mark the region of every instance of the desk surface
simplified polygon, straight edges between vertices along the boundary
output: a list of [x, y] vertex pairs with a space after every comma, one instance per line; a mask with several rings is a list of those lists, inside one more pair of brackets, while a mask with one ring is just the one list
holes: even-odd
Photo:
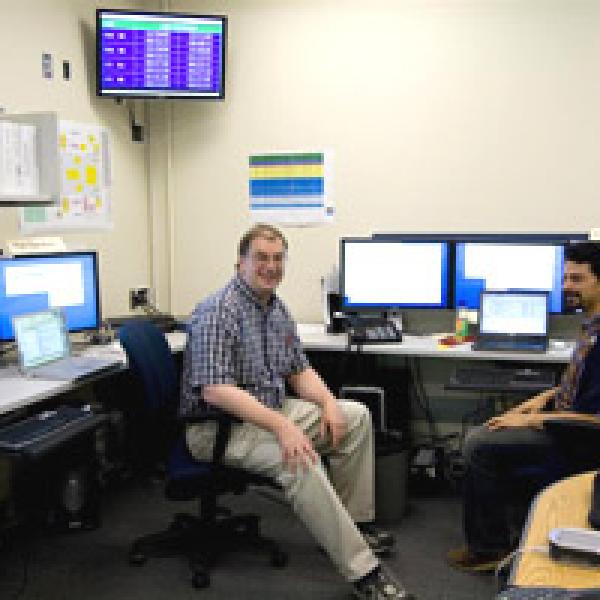
[[[402, 344], [378, 344], [364, 345], [361, 350], [363, 353], [400, 355], [418, 357], [447, 358], [469, 360], [491, 360], [529, 362], [564, 363], [568, 362], [572, 351], [572, 345], [560, 348], [554, 348], [543, 354], [473, 351], [470, 344], [444, 348], [439, 346], [438, 342], [445, 334], [423, 336], [405, 335]], [[43, 400], [77, 387], [80, 382], [40, 380], [22, 377], [14, 366], [0, 369], [0, 415]], [[327, 335], [322, 324], [300, 324], [297, 330], [306, 349], [316, 351], [345, 351], [347, 347], [347, 335]], [[106, 346], [91, 346], [84, 353], [90, 355], [118, 355], [126, 365], [125, 355], [119, 343], [115, 342]], [[186, 334], [182, 332], [173, 332], [166, 335], [173, 353], [180, 351], [185, 347]]]
[[553, 587], [572, 589], [600, 588], [600, 571], [597, 566], [560, 562], [551, 559], [548, 555], [533, 551], [527, 551], [528, 548], [548, 547], [548, 535], [551, 530], [558, 527], [589, 527], [588, 516], [591, 504], [592, 484], [595, 473], [586, 473], [559, 481], [541, 492], [537, 497], [530, 510], [530, 515], [519, 547], [523, 550], [511, 576], [510, 584], [522, 587], [534, 586]]
[[[552, 346], [547, 353], [505, 352], [473, 351], [470, 343], [449, 347], [443, 347], [439, 346], [439, 340], [449, 334], [418, 336], [405, 334], [402, 343], [366, 344], [361, 347], [361, 352], [373, 354], [387, 354], [420, 357], [447, 358], [469, 360], [482, 360], [555, 363], [568, 363], [573, 349], [573, 343], [568, 343], [559, 348]], [[299, 324], [298, 333], [306, 350], [313, 351], [343, 351], [347, 349], [347, 334], [326, 334], [322, 324]]]
[[[4, 414], [9, 412], [47, 399], [78, 387], [82, 382], [48, 380], [23, 377], [16, 366], [10, 366], [0, 369], [0, 414]], [[122, 359], [123, 365], [127, 365], [125, 354], [118, 342], [103, 346], [90, 346], [82, 354], [92, 356], [104, 356], [109, 355]], [[185, 345], [186, 334], [182, 332], [173, 332], [166, 335], [173, 352], [181, 351]]]

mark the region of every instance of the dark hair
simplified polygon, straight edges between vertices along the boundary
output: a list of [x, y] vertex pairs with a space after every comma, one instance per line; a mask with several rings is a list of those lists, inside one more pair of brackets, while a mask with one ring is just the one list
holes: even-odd
[[586, 241], [587, 242], [572, 243], [566, 246], [565, 251], [565, 260], [581, 264], [589, 264], [591, 272], [594, 274], [597, 279], [600, 279], [600, 242], [596, 242]]
[[246, 256], [253, 240], [257, 238], [263, 238], [269, 240], [281, 239], [285, 250], [287, 251], [288, 245], [286, 238], [280, 230], [270, 224], [258, 223], [245, 233], [240, 240], [238, 248], [238, 257]]

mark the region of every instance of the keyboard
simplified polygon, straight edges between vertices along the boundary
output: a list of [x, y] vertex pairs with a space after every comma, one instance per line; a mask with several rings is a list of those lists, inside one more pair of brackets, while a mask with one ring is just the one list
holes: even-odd
[[448, 387], [468, 389], [497, 390], [531, 391], [547, 389], [555, 386], [555, 374], [550, 370], [497, 368], [467, 367], [457, 369], [451, 378]]
[[600, 590], [594, 589], [588, 589], [570, 590], [558, 588], [544, 587], [515, 587], [504, 591], [496, 596], [496, 600], [578, 600], [576, 599], [600, 600]]
[[55, 410], [43, 412], [0, 428], [0, 452], [20, 453], [35, 457], [68, 440], [82, 433], [94, 428], [105, 420], [104, 415], [97, 415], [84, 408], [68, 406], [61, 406]]

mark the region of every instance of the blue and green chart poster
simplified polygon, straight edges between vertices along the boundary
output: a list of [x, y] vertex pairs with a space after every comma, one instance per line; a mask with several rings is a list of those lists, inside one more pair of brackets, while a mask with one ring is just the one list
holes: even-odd
[[334, 207], [329, 193], [330, 177], [325, 152], [287, 152], [258, 154], [249, 156], [249, 191], [250, 211], [255, 221], [277, 223], [289, 225], [314, 225], [332, 221], [334, 214]]

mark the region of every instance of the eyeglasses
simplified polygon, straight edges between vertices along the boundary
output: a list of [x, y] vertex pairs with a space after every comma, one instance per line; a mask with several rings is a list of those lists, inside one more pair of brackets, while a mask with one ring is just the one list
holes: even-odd
[[281, 265], [285, 262], [286, 258], [286, 254], [282, 252], [282, 253], [271, 254], [260, 252], [256, 252], [251, 255], [252, 260], [258, 263], [263, 264], [268, 264], [272, 262], [276, 265]]

